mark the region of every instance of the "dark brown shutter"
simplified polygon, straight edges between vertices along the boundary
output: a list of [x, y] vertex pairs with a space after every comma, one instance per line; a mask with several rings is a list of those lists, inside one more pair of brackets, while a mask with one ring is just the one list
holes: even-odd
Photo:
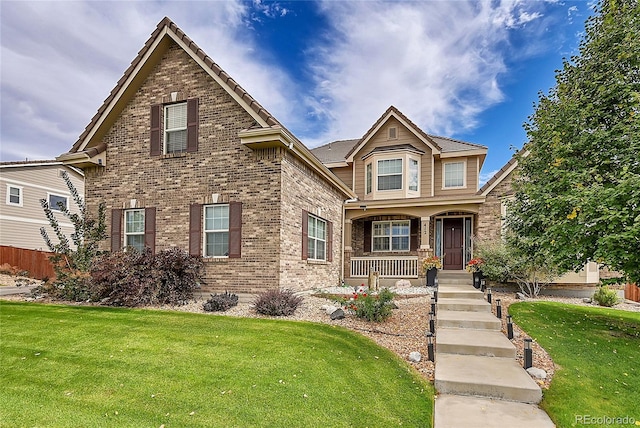
[[122, 225], [123, 209], [112, 209], [111, 214], [111, 251], [119, 251], [122, 247]]
[[410, 250], [415, 252], [418, 248], [419, 244], [420, 232], [419, 234], [420, 226], [420, 218], [411, 219], [410, 228]]
[[327, 259], [328, 263], [333, 261], [333, 247], [333, 223], [329, 221], [327, 221], [327, 238], [326, 243]]
[[364, 224], [364, 252], [366, 253], [371, 252], [372, 236], [372, 221], [365, 221]]
[[196, 256], [201, 255], [202, 241], [202, 204], [191, 204], [190, 207], [189, 234], [189, 253]]
[[199, 103], [197, 98], [193, 99], [187, 99], [187, 152], [197, 152], [198, 148], [198, 107]]
[[150, 249], [153, 255], [155, 253], [155, 244], [156, 222], [156, 207], [149, 207], [145, 209], [145, 230], [144, 245]]
[[302, 215], [302, 260], [308, 260], [308, 215], [309, 213], [305, 210], [303, 210]]
[[162, 151], [161, 142], [162, 141], [161, 134], [161, 123], [160, 118], [162, 105], [157, 105], [151, 106], [151, 113], [150, 136], [150, 156], [157, 156], [161, 155]]
[[242, 203], [238, 202], [229, 202], [229, 251], [228, 258], [241, 258], [242, 235], [241, 231], [242, 227]]

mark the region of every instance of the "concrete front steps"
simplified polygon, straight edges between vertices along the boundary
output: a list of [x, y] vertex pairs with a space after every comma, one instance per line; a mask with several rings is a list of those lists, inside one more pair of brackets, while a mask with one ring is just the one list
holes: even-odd
[[502, 322], [491, 313], [491, 305], [484, 301], [484, 294], [471, 286], [471, 275], [452, 275], [455, 281], [439, 277], [438, 298], [436, 318], [436, 358], [435, 385], [440, 395], [435, 401], [434, 424], [435, 428], [470, 426], [495, 427], [516, 426], [520, 428], [536, 427], [545, 428], [554, 426], [548, 416], [534, 404], [542, 399], [541, 389], [515, 360], [516, 348], [501, 331]]

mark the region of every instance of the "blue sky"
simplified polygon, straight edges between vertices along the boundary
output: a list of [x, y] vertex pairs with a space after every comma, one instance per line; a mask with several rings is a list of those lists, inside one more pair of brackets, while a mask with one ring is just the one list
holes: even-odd
[[562, 66], [562, 59], [576, 54], [586, 18], [592, 13], [592, 2], [582, 1], [359, 1], [145, 1], [123, 2], [89, 1], [0, 1], [1, 86], [0, 161], [50, 159], [69, 150], [163, 16], [169, 17], [244, 88], [310, 148], [335, 140], [361, 137], [391, 104], [395, 106], [426, 132], [485, 145], [490, 149], [482, 173], [484, 179], [503, 166], [527, 138], [522, 126], [532, 112], [540, 91], [546, 92], [555, 84], [554, 71]]

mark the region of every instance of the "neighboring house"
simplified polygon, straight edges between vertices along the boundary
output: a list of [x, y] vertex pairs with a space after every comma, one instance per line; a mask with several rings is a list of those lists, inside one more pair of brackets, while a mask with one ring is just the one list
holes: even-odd
[[161, 22], [69, 152], [57, 157], [61, 162], [84, 169], [86, 179], [86, 197], [89, 210], [95, 212], [100, 202], [106, 202], [110, 239], [102, 244], [104, 249], [118, 250], [124, 247], [149, 248], [153, 251], [178, 247], [205, 258], [205, 291], [224, 291], [250, 293], [276, 287], [303, 290], [339, 283], [341, 275], [341, 261], [343, 201], [355, 197], [354, 193], [328, 170], [307, 148], [231, 78], [169, 19], [165, 18]]
[[[507, 164], [503, 167], [488, 181], [481, 188], [478, 193], [486, 199], [482, 205], [479, 214], [479, 222], [477, 236], [482, 239], [493, 240], [501, 239], [504, 232], [504, 220], [507, 214], [507, 201], [513, 198], [512, 180], [517, 171], [518, 163], [514, 156]], [[600, 270], [596, 262], [589, 262], [580, 272], [569, 272], [554, 281], [554, 284], [597, 284], [600, 280]]]
[[61, 174], [65, 170], [81, 196], [84, 191], [84, 178], [82, 172], [75, 168], [67, 166], [58, 161], [47, 160], [41, 161], [0, 162], [0, 245], [25, 249], [49, 251], [40, 233], [40, 228], [44, 226], [53, 242], [58, 243], [53, 230], [50, 226], [40, 203], [40, 199], [46, 199], [49, 203], [63, 233], [68, 237], [74, 232], [74, 228], [67, 218], [60, 213], [58, 202], [62, 202], [72, 213], [77, 213], [78, 209]]
[[344, 279], [351, 284], [360, 284], [372, 269], [379, 272], [382, 281], [403, 278], [417, 282], [421, 272], [419, 261], [432, 254], [443, 257], [443, 270], [462, 270], [473, 255], [473, 236], [477, 233], [480, 211], [485, 198], [477, 194], [479, 187], [479, 174], [488, 149], [483, 146], [427, 134], [394, 107], [390, 107], [360, 139], [338, 141], [313, 149], [314, 154], [355, 192], [359, 200], [345, 203]]

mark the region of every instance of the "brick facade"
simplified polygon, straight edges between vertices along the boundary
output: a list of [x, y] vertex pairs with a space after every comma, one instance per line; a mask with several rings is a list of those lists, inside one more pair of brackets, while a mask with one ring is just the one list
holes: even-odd
[[[255, 119], [179, 46], [173, 43], [108, 130], [103, 140], [107, 145], [107, 166], [87, 169], [86, 178], [86, 198], [90, 209], [95, 211], [99, 202], [106, 202], [108, 210], [107, 223], [111, 221], [111, 209], [131, 208], [131, 199], [136, 199], [138, 208], [156, 207], [156, 251], [172, 247], [189, 250], [189, 206], [193, 203], [206, 204], [212, 202], [212, 194], [218, 194], [218, 202], [242, 202], [241, 258], [206, 259], [205, 291], [229, 291], [237, 293], [252, 293], [269, 288], [292, 288], [297, 290], [313, 288], [320, 283], [337, 283], [340, 275], [341, 200], [339, 192], [287, 153], [285, 147], [253, 150], [240, 143], [239, 132], [255, 125]], [[199, 98], [199, 132], [197, 152], [155, 156], [150, 156], [150, 107], [168, 101], [174, 91], [180, 100]], [[310, 267], [301, 257], [301, 228], [302, 208], [314, 212], [317, 206], [321, 209], [324, 217], [333, 222], [334, 262]], [[105, 241], [104, 248], [108, 250], [109, 242]]]

